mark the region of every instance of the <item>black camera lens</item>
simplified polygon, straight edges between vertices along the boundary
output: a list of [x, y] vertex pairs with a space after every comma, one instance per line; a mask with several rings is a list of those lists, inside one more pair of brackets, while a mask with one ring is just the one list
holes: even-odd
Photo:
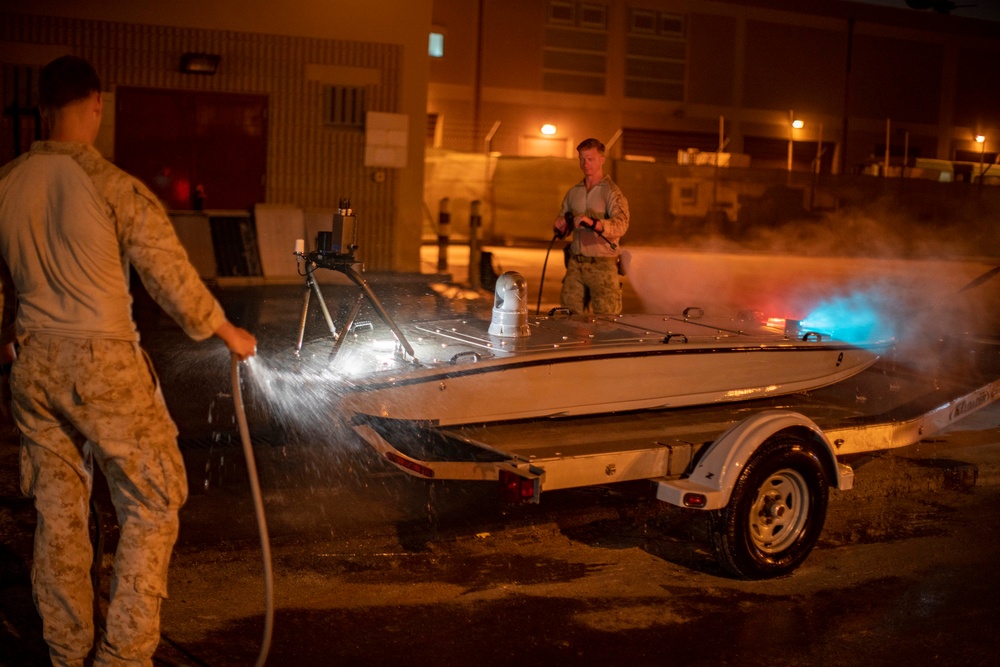
[[319, 231], [317, 237], [317, 250], [321, 252], [331, 252], [333, 249], [334, 241], [332, 232], [324, 231]]

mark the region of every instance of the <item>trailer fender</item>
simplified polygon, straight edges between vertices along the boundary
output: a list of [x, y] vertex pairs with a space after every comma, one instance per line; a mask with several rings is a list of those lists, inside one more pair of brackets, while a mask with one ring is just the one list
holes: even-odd
[[658, 480], [657, 499], [674, 505], [706, 510], [716, 510], [725, 507], [729, 502], [733, 487], [747, 463], [762, 444], [779, 433], [795, 434], [815, 446], [815, 451], [824, 464], [832, 484], [843, 491], [853, 487], [853, 469], [837, 463], [833, 446], [819, 427], [803, 414], [786, 410], [767, 410], [755, 414], [733, 425], [709, 445], [688, 477], [674, 480]]

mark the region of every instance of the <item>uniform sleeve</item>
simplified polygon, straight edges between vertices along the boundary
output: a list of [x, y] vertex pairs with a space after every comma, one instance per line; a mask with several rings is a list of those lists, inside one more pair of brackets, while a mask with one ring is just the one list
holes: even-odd
[[559, 217], [563, 217], [566, 213], [571, 211], [570, 196], [571, 188], [564, 196], [558, 214]]
[[115, 215], [119, 242], [125, 257], [136, 270], [150, 295], [183, 329], [194, 341], [209, 338], [227, 320], [220, 305], [207, 288], [190, 262], [162, 205], [148, 189], [132, 177], [126, 177], [115, 196], [109, 202]]
[[624, 235], [628, 229], [629, 219], [629, 210], [627, 200], [619, 187], [612, 182], [609, 191], [607, 206], [608, 218], [603, 220], [606, 235], [616, 237], [620, 237]]

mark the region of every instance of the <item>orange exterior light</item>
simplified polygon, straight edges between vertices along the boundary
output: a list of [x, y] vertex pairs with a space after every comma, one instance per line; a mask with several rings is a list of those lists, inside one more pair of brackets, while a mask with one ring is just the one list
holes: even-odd
[[541, 134], [549, 136], [556, 134], [557, 130], [556, 126], [552, 124], [544, 124], [541, 128]]

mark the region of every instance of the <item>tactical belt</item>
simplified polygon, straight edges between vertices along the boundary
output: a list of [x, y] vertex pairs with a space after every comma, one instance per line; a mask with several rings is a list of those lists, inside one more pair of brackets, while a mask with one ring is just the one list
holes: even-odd
[[593, 263], [605, 261], [609, 261], [613, 262], [618, 260], [618, 256], [599, 256], [595, 257], [573, 254], [572, 257], [573, 260], [581, 263]]

